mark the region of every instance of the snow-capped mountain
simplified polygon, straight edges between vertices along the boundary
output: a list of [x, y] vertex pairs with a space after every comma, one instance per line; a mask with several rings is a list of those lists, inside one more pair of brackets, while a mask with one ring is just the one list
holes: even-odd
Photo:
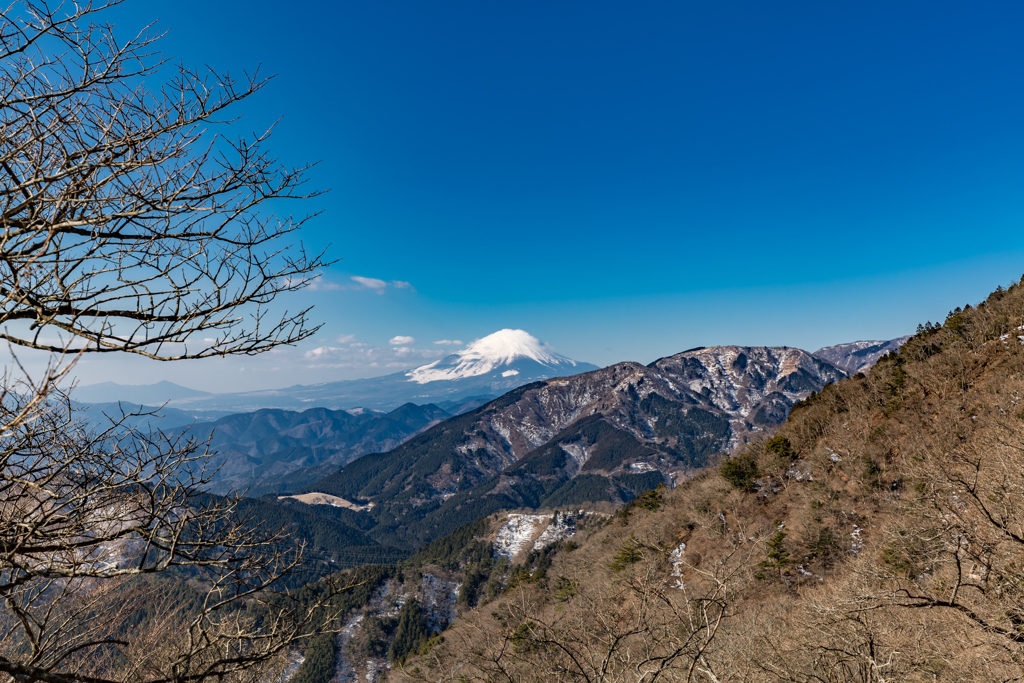
[[525, 372], [534, 378], [527, 381], [579, 373], [595, 367], [588, 364], [578, 362], [556, 353], [547, 345], [523, 330], [503, 329], [476, 341], [463, 350], [437, 361], [405, 373], [409, 380], [418, 384], [474, 378], [496, 374], [503, 378], [517, 377], [516, 384], [525, 383], [518, 377]]
[[[420, 405], [435, 403], [452, 412], [473, 408], [514, 388], [537, 381], [572, 375], [597, 369], [594, 365], [573, 360], [558, 354], [548, 345], [522, 330], [504, 329], [475, 341], [463, 350], [421, 367], [375, 378], [341, 381], [252, 392], [190, 396], [167, 395], [163, 399], [153, 398], [149, 402], [193, 411], [248, 412], [266, 408], [301, 410], [317, 407], [339, 410], [359, 407], [388, 411], [410, 402]], [[103, 394], [107, 401], [119, 400]]]

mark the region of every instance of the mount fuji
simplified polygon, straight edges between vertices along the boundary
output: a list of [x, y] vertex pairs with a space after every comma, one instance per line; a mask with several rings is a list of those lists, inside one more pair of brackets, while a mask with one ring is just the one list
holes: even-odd
[[526, 383], [593, 370], [596, 366], [575, 361], [556, 353], [548, 346], [523, 330], [503, 329], [476, 341], [463, 350], [403, 374], [412, 382], [421, 385], [442, 381], [472, 380], [483, 383], [503, 392]]
[[[462, 350], [423, 366], [375, 378], [338, 381], [312, 385], [298, 385], [282, 389], [237, 393], [188, 396], [167, 395], [164, 399], [170, 407], [190, 411], [200, 415], [205, 412], [249, 412], [265, 408], [300, 410], [316, 407], [335, 409], [359, 408], [388, 411], [406, 403], [439, 404], [447, 411], [456, 413], [473, 408], [514, 388], [537, 381], [582, 373], [598, 369], [595, 365], [576, 361], [556, 353], [551, 347], [523, 330], [503, 329], [473, 342]], [[105, 383], [102, 394], [110, 402], [118, 386]], [[81, 387], [80, 393], [89, 397], [91, 386]], [[123, 387], [126, 391], [138, 387]]]

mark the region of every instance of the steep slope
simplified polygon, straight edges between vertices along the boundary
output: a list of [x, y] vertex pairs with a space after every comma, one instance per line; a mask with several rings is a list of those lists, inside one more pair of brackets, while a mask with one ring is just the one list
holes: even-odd
[[439, 643], [389, 676], [387, 681], [501, 680], [559, 682], [584, 680], [805, 681], [1009, 681], [1024, 678], [1024, 588], [1021, 583], [1024, 513], [1024, 286], [1016, 285], [913, 336], [898, 352], [882, 358], [871, 372], [841, 381], [799, 403], [773, 439], [754, 442], [715, 471], [706, 471], [673, 490], [653, 491], [606, 526], [583, 533], [545, 562], [529, 556], [473, 609], [464, 609]]
[[237, 504], [237, 515], [266, 530], [289, 529], [294, 543], [305, 543], [303, 570], [293, 581], [295, 588], [311, 576], [321, 576], [332, 570], [369, 564], [383, 564], [398, 561], [408, 556], [408, 552], [402, 549], [381, 545], [367, 536], [364, 529], [360, 529], [361, 519], [349, 511], [328, 506], [309, 506], [267, 498], [241, 498]]
[[300, 663], [292, 683], [330, 683], [334, 681], [365, 681], [372, 683], [390, 679], [389, 671], [401, 667], [408, 657], [444, 641], [440, 635], [459, 614], [495, 596], [506, 585], [515, 581], [527, 565], [539, 576], [563, 547], [563, 542], [605, 523], [606, 515], [566, 513], [554, 515], [499, 514], [489, 518], [482, 518], [427, 546], [397, 566], [364, 567], [345, 573], [348, 581], [358, 586], [337, 605], [343, 624], [337, 636], [318, 637], [308, 644], [303, 653], [293, 653], [292, 660]]
[[895, 339], [884, 341], [860, 341], [835, 345], [821, 348], [814, 352], [814, 356], [827, 361], [843, 369], [851, 375], [861, 372], [866, 372], [884, 355], [893, 351], [897, 351], [911, 336], [904, 336]]
[[374, 536], [391, 544], [419, 544], [498, 509], [568, 506], [587, 501], [622, 502], [662, 481], [674, 482], [707, 465], [711, 458], [782, 422], [792, 403], [844, 376], [843, 371], [796, 348], [717, 347], [678, 354], [645, 366], [629, 362], [566, 378], [554, 379], [521, 387], [482, 407], [440, 424], [390, 452], [364, 456], [304, 490], [374, 504], [373, 514], [379, 523]]
[[806, 395], [846, 376], [843, 370], [802, 350], [790, 347], [752, 347], [720, 346], [685, 352], [656, 361], [649, 366], [663, 374], [670, 383], [684, 384], [687, 389], [729, 416], [734, 431], [730, 446], [735, 447], [745, 434], [778, 425], [784, 422], [791, 406]]

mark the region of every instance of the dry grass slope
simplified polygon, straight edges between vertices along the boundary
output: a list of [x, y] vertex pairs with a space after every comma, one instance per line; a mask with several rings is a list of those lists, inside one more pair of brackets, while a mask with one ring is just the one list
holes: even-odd
[[943, 326], [921, 330], [898, 354], [885, 357], [870, 374], [847, 379], [797, 405], [775, 439], [752, 444], [743, 454], [749, 471], [746, 482], [711, 470], [675, 489], [648, 496], [644, 504], [574, 539], [579, 547], [558, 553], [542, 581], [525, 581], [489, 603], [465, 612], [445, 634], [444, 641], [390, 674], [393, 681], [612, 682], [651, 683], [659, 681], [743, 682], [1015, 681], [1024, 678], [1024, 350], [1024, 286], [994, 292], [984, 303], [950, 315]]

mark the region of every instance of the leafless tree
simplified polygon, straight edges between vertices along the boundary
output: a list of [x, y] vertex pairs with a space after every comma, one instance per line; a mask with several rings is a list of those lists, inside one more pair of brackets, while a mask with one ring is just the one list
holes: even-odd
[[44, 3], [18, 2], [6, 8], [0, 28], [0, 220], [4, 229], [0, 249], [0, 337], [13, 344], [62, 353], [69, 349], [96, 352], [129, 352], [163, 360], [255, 353], [306, 338], [317, 330], [307, 325], [308, 308], [272, 321], [265, 306], [280, 293], [302, 288], [322, 262], [290, 244], [292, 234], [305, 220], [280, 219], [264, 212], [267, 201], [303, 197], [304, 168], [286, 169], [262, 149], [270, 133], [235, 139], [209, 133], [231, 106], [259, 91], [268, 81], [253, 75], [240, 81], [226, 75], [174, 67], [175, 76], [158, 92], [144, 85], [172, 67], [152, 54], [155, 38], [148, 33], [120, 43], [110, 26], [93, 24], [93, 15], [108, 7], [50, 7]]
[[[594, 568], [579, 567], [573, 578], [560, 577], [564, 585], [558, 605], [549, 605], [545, 592], [517, 586], [497, 606], [488, 606], [492, 621], [481, 628], [446, 634], [446, 649], [420, 658], [413, 666], [398, 672], [399, 680], [444, 681], [480, 680], [525, 683], [537, 681], [586, 681], [590, 683], [654, 683], [664, 681], [720, 683], [731, 679], [721, 674], [723, 656], [718, 639], [727, 621], [734, 617], [734, 603], [749, 577], [749, 547], [730, 554], [714, 569], [700, 569], [677, 557], [674, 573], [666, 577], [666, 548], [646, 547], [643, 559], [620, 575], [610, 579]], [[685, 566], [686, 582], [676, 578]], [[470, 642], [459, 643], [459, 635], [468, 635]]]
[[[118, 0], [95, 5], [22, 0], [1, 8], [0, 41], [0, 336], [9, 346], [52, 354], [47, 371], [31, 380], [14, 360], [6, 367], [0, 397], [0, 679], [51, 682], [255, 680], [298, 641], [331, 625], [330, 598], [341, 587], [327, 579], [300, 598], [279, 588], [302, 563], [302, 547], [238, 514], [238, 499], [203, 496], [201, 490], [211, 480], [205, 444], [130, 428], [123, 418], [93, 429], [76, 418], [71, 402], [55, 388], [81, 354], [123, 352], [164, 361], [257, 353], [306, 339], [319, 328], [308, 321], [309, 307], [274, 317], [268, 307], [279, 294], [303, 288], [325, 264], [321, 254], [308, 256], [293, 234], [308, 218], [275, 217], [269, 206], [317, 194], [303, 190], [305, 168], [286, 168], [263, 149], [271, 132], [233, 139], [217, 132], [230, 124], [228, 108], [264, 88], [267, 78], [194, 71], [161, 58], [150, 29], [123, 41], [101, 14]], [[188, 605], [174, 603], [157, 577], [172, 575], [196, 597]], [[149, 629], [133, 628], [141, 605], [163, 612], [148, 618]]]
[[962, 401], [950, 402], [937, 411], [936, 427], [929, 433], [920, 433], [910, 443], [921, 456], [915, 459], [912, 470], [920, 482], [918, 495], [905, 504], [913, 523], [893, 528], [887, 539], [887, 567], [892, 593], [889, 601], [905, 610], [945, 611], [962, 623], [964, 632], [980, 634], [1006, 652], [1009, 660], [1019, 662], [1024, 648], [1024, 587], [1021, 582], [1020, 556], [1024, 545], [1024, 428], [1020, 403], [1024, 385], [1017, 378], [1022, 367], [1019, 346], [1003, 349], [999, 375], [972, 380], [973, 387]]

